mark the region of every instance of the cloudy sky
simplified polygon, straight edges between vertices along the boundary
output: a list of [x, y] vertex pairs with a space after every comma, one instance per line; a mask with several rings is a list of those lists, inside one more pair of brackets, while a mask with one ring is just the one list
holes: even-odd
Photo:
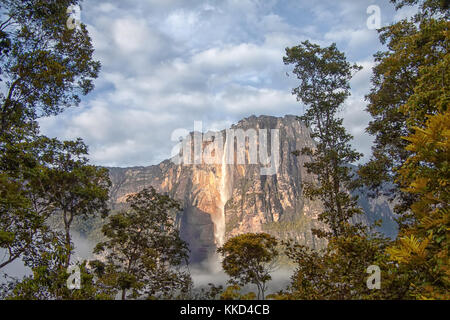
[[345, 52], [349, 61], [358, 63], [365, 68], [352, 79], [352, 97], [348, 99], [344, 113], [346, 127], [355, 137], [355, 147], [369, 157], [371, 139], [363, 132], [370, 118], [365, 111], [364, 95], [369, 91], [373, 54], [381, 48], [376, 31], [367, 27], [367, 8], [371, 5], [379, 6], [381, 14], [381, 25], [389, 24], [411, 14], [411, 8], [396, 12], [387, 0], [327, 0], [321, 1], [293, 0], [84, 0], [80, 20], [87, 25], [96, 50], [95, 57], [102, 62], [102, 70], [94, 91], [84, 98], [80, 106], [69, 110], [57, 117], [45, 118], [40, 121], [43, 134], [64, 139], [83, 138], [90, 147], [90, 158], [94, 164], [110, 166], [136, 166], [156, 164], [169, 156], [175, 142], [171, 141], [171, 133], [178, 128], [193, 130], [194, 121], [203, 121], [204, 129], [222, 129], [250, 115], [270, 115], [301, 114], [305, 108], [291, 95], [291, 89], [296, 86], [296, 80], [282, 60], [285, 48], [296, 45], [307, 39], [324, 46], [336, 42], [340, 50]]

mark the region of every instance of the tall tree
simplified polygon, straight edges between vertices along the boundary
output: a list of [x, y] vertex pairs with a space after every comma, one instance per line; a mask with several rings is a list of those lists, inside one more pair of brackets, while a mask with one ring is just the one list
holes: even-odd
[[[81, 141], [63, 142], [40, 136], [37, 120], [43, 116], [56, 115], [68, 107], [78, 105], [81, 96], [89, 93], [93, 88], [93, 81], [98, 75], [101, 64], [93, 59], [93, 47], [85, 26], [71, 30], [67, 27], [68, 7], [82, 2], [77, 0], [1, 0], [0, 5], [0, 102], [0, 191], [2, 195], [0, 203], [0, 247], [6, 252], [5, 259], [0, 262], [0, 269], [20, 258], [33, 272], [33, 276], [25, 278], [17, 283], [10, 283], [11, 297], [26, 299], [70, 299], [94, 297], [95, 293], [91, 276], [82, 265], [82, 282], [86, 290], [72, 292], [66, 288], [67, 270], [72, 248], [70, 242], [70, 226], [73, 216], [91, 214], [98, 211], [104, 212], [108, 189], [108, 175], [106, 170], [90, 166], [86, 161], [87, 148]], [[47, 218], [61, 212], [65, 221], [65, 235], [50, 228]]]
[[[265, 299], [266, 283], [271, 280], [270, 272], [274, 271], [279, 253], [277, 248], [278, 242], [274, 237], [264, 233], [255, 234], [249, 233], [236, 236], [230, 239], [217, 251], [223, 255], [222, 265], [223, 269], [231, 278], [230, 282], [235, 285], [246, 285], [250, 283], [255, 284], [258, 290], [258, 299]], [[228, 291], [232, 292], [239, 287], [233, 286]]]
[[43, 158], [54, 146], [49, 139], [39, 136], [39, 128], [36, 120], [42, 116], [54, 115], [73, 105], [77, 105], [81, 96], [90, 92], [93, 88], [93, 81], [98, 75], [100, 63], [92, 59], [93, 49], [86, 27], [82, 24], [79, 28], [71, 30], [67, 28], [67, 7], [81, 3], [77, 0], [1, 0], [0, 5], [0, 93], [0, 188], [2, 194], [2, 200], [0, 206], [0, 248], [5, 249], [7, 256], [0, 263], [0, 268], [24, 256], [27, 261], [39, 251], [55, 236], [44, 222], [53, 211], [48, 200], [36, 195], [44, 189], [48, 190], [51, 186], [43, 184], [43, 171], [48, 171], [53, 164]]
[[180, 237], [174, 223], [174, 216], [180, 209], [179, 203], [167, 196], [159, 194], [152, 187], [129, 196], [126, 201], [130, 208], [110, 217], [109, 222], [102, 228], [107, 240], [98, 244], [94, 252], [103, 257], [91, 263], [96, 268], [99, 279], [99, 284], [120, 292], [122, 299], [130, 298], [169, 298], [184, 294], [190, 289], [191, 281], [189, 273], [183, 270], [183, 266], [187, 265], [189, 251], [187, 245]]
[[[372, 157], [370, 162], [360, 168], [360, 175], [368, 186], [378, 193], [387, 190], [386, 194], [397, 201], [396, 212], [404, 214], [399, 224], [408, 223], [413, 216], [408, 216], [408, 209], [417, 198], [414, 194], [402, 191], [403, 187], [397, 171], [411, 154], [407, 147], [408, 142], [401, 138], [412, 133], [411, 126], [424, 127], [427, 115], [432, 115], [444, 108], [449, 103], [448, 92], [449, 75], [448, 66], [448, 38], [449, 20], [448, 1], [432, 0], [390, 0], [395, 4], [397, 9], [410, 5], [416, 5], [419, 9], [418, 13], [411, 19], [404, 19], [399, 22], [380, 29], [380, 41], [388, 48], [375, 54], [376, 65], [373, 70], [372, 89], [366, 98], [368, 102], [367, 110], [373, 117], [366, 131], [375, 137]], [[386, 190], [385, 185], [391, 186]]]
[[110, 181], [109, 176], [109, 171], [105, 168], [93, 166], [88, 164], [87, 153], [87, 147], [80, 139], [76, 141], [67, 141], [61, 142], [55, 139], [47, 139], [47, 152], [44, 158], [49, 165], [41, 168], [40, 177], [34, 189], [37, 197], [46, 201], [46, 206], [52, 208], [52, 214], [61, 215], [64, 225], [65, 237], [66, 255], [65, 268], [69, 266], [72, 251], [71, 238], [70, 234], [72, 223], [75, 217], [86, 218], [96, 215], [100, 215], [105, 218], [109, 212], [108, 206]]
[[317, 177], [319, 184], [309, 183], [304, 185], [304, 194], [312, 200], [320, 200], [325, 208], [318, 218], [329, 227], [331, 231], [314, 230], [315, 234], [324, 237], [335, 237], [343, 235], [351, 229], [355, 229], [348, 224], [350, 218], [363, 212], [357, 205], [357, 198], [349, 195], [349, 191], [355, 188], [353, 173], [349, 165], [360, 159], [361, 154], [352, 149], [350, 143], [352, 136], [348, 134], [343, 126], [343, 120], [337, 116], [338, 112], [346, 99], [350, 94], [349, 82], [355, 72], [362, 68], [356, 65], [351, 65], [347, 62], [344, 54], [338, 51], [335, 44], [324, 48], [306, 41], [292, 48], [287, 48], [284, 63], [294, 65], [293, 73], [300, 79], [300, 85], [293, 89], [293, 94], [307, 106], [305, 114], [299, 118], [311, 128], [311, 137], [317, 142], [313, 148], [305, 147], [301, 153], [312, 157], [312, 161], [305, 164], [306, 169]]
[[[39, 136], [33, 143], [32, 152], [25, 154], [34, 165], [26, 170], [20, 171], [23, 176], [19, 181], [12, 183], [5, 174], [5, 181], [1, 181], [1, 192], [5, 197], [0, 200], [0, 246], [6, 249], [5, 260], [0, 264], [0, 268], [20, 258], [34, 275], [15, 282], [11, 282], [6, 293], [2, 293], [8, 298], [17, 299], [93, 299], [98, 297], [109, 298], [110, 294], [96, 287], [93, 281], [94, 276], [84, 264], [80, 264], [82, 290], [71, 291], [67, 287], [66, 281], [69, 276], [67, 272], [73, 247], [71, 241], [71, 225], [74, 218], [103, 213], [108, 213], [107, 206], [109, 183], [109, 175], [106, 169], [88, 165], [86, 157], [87, 148], [80, 140], [64, 142]], [[48, 218], [53, 216], [57, 217], [64, 222], [64, 233], [50, 225]]]
[[448, 114], [450, 73], [449, 68], [450, 56], [448, 51], [449, 41], [449, 2], [436, 0], [392, 0], [397, 8], [409, 5], [418, 5], [419, 11], [415, 16], [381, 29], [381, 39], [388, 49], [376, 54], [377, 65], [374, 69], [373, 87], [368, 97], [369, 103], [368, 110], [374, 118], [367, 130], [376, 137], [373, 158], [368, 164], [362, 167], [360, 171], [367, 183], [375, 189], [385, 182], [391, 182], [395, 188], [390, 191], [399, 202], [396, 209], [399, 214], [400, 229], [398, 239], [387, 250], [390, 259], [397, 263], [390, 271], [393, 275], [408, 285], [404, 296], [409, 298], [448, 299], [449, 277], [448, 238], [449, 218], [448, 214], [449, 154], [448, 146], [449, 118]]
[[439, 299], [448, 300], [450, 296], [450, 261], [449, 257], [450, 203], [450, 194], [449, 190], [450, 180], [450, 111], [446, 109], [445, 113], [438, 113], [427, 120], [425, 128], [415, 127], [414, 133], [405, 138], [409, 143], [407, 150], [412, 154], [399, 170], [400, 183], [406, 187], [403, 191], [415, 195], [417, 200], [413, 203], [410, 209], [415, 222], [401, 229], [398, 239], [387, 251], [391, 259], [399, 265], [396, 269], [398, 275], [406, 277], [410, 288], [408, 293], [410, 297], [424, 299]]
[[[88, 165], [87, 154], [87, 147], [81, 140], [61, 142], [55, 139], [50, 139], [43, 137], [38, 137], [29, 144], [9, 145], [8, 152], [14, 149], [14, 157], [24, 157], [19, 163], [27, 162], [28, 166], [22, 165], [16, 170], [3, 171], [0, 175], [0, 189], [2, 196], [0, 203], [0, 246], [6, 250], [6, 259], [0, 262], [0, 268], [20, 258], [25, 259], [30, 267], [34, 265], [32, 256], [44, 251], [47, 242], [48, 248], [52, 248], [53, 239], [60, 236], [56, 230], [52, 230], [48, 223], [49, 217], [60, 216], [64, 224], [64, 239], [66, 250], [65, 267], [68, 267], [72, 250], [70, 230], [74, 217], [80, 217], [84, 218], [97, 214], [105, 216], [108, 212], [107, 203], [110, 183], [108, 169]], [[11, 154], [2, 158], [0, 164], [3, 169], [17, 162]]]
[[325, 225], [325, 230], [313, 229], [315, 235], [328, 241], [328, 246], [319, 253], [289, 240], [285, 243], [287, 247], [286, 254], [297, 266], [288, 293], [277, 298], [302, 299], [361, 299], [375, 296], [366, 285], [366, 267], [384, 262], [383, 250], [387, 244], [385, 239], [361, 224], [350, 222], [354, 215], [363, 213], [357, 204], [357, 197], [350, 196], [350, 191], [355, 190], [359, 185], [350, 164], [360, 159], [361, 155], [350, 146], [352, 136], [348, 134], [343, 126], [343, 119], [339, 118], [338, 114], [350, 92], [349, 80], [361, 67], [349, 64], [344, 55], [337, 49], [335, 44], [324, 48], [306, 41], [297, 46], [286, 49], [285, 64], [294, 64], [293, 72], [300, 81], [300, 85], [293, 89], [293, 94], [306, 105], [305, 115], [298, 117], [311, 127], [311, 136], [315, 141], [315, 146], [301, 150], [302, 154], [310, 156], [312, 161], [304, 164], [308, 172], [317, 176], [317, 182], [304, 185], [304, 193], [310, 200], [320, 200], [324, 208], [317, 218]]

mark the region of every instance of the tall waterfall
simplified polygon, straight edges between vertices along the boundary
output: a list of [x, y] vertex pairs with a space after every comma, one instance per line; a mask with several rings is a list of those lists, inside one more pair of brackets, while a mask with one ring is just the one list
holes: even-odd
[[223, 245], [225, 241], [225, 232], [226, 228], [225, 219], [225, 207], [226, 203], [229, 199], [229, 192], [227, 184], [228, 173], [228, 169], [226, 161], [228, 148], [227, 147], [227, 141], [225, 136], [221, 165], [220, 189], [220, 206], [221, 210], [220, 215], [217, 220], [216, 229], [216, 243], [218, 247]]

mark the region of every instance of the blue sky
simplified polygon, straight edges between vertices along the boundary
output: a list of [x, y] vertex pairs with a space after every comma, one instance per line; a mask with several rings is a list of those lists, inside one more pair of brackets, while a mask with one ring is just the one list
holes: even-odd
[[358, 63], [365, 68], [352, 79], [352, 95], [347, 101], [343, 114], [345, 126], [355, 137], [354, 146], [368, 158], [372, 139], [363, 132], [371, 117], [365, 112], [364, 96], [369, 92], [373, 54], [381, 49], [376, 30], [370, 30], [366, 23], [369, 16], [366, 11], [369, 5], [378, 5], [381, 10], [381, 26], [386, 25], [412, 14], [413, 9], [409, 8], [396, 12], [388, 0], [343, 0], [339, 1], [271, 0], [225, 0], [221, 1], [177, 0], [84, 0], [80, 20], [87, 25], [96, 51], [94, 57], [102, 62], [102, 71], [96, 82], [96, 89], [84, 99], [79, 107], [70, 109], [58, 116], [40, 120], [42, 131], [46, 135], [63, 139], [83, 138], [90, 148], [90, 158], [93, 164], [109, 166], [136, 166], [156, 164], [170, 156], [170, 152], [176, 142], [171, 141], [171, 133], [178, 128], [193, 130], [194, 121], [203, 121], [203, 129], [222, 129], [250, 115], [270, 115], [301, 114], [304, 108], [290, 92], [297, 82], [292, 74], [288, 77], [291, 67], [283, 65], [284, 48], [296, 45], [307, 39], [324, 46], [336, 42], [339, 49], [345, 52], [349, 61]]

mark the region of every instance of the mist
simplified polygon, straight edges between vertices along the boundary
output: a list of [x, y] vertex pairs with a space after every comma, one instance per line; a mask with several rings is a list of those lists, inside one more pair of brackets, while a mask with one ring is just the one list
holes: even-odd
[[[194, 286], [194, 290], [208, 289], [210, 283], [216, 286], [216, 287], [221, 285], [225, 288], [230, 285], [229, 281], [230, 277], [224, 272], [221, 266], [221, 257], [214, 255], [204, 262], [190, 265], [189, 268]], [[272, 280], [267, 283], [266, 295], [278, 292], [287, 288], [290, 282], [291, 277], [294, 271], [293, 267], [284, 267], [279, 267], [271, 273]], [[242, 287], [242, 293], [256, 292], [256, 286], [251, 284]]]
[[[72, 231], [72, 242], [74, 246], [74, 250], [71, 257], [71, 263], [74, 263], [78, 261], [82, 262], [84, 260], [88, 259], [92, 259], [94, 256], [92, 252], [95, 246], [94, 242], [90, 241], [79, 233], [75, 231]], [[31, 276], [32, 272], [30, 268], [25, 265], [22, 259], [18, 259], [3, 267], [5, 268], [0, 269], [0, 283], [4, 283], [7, 282], [8, 278], [12, 278], [20, 280], [26, 276]], [[7, 250], [3, 249], [0, 249], [0, 262], [6, 260], [7, 254]]]

